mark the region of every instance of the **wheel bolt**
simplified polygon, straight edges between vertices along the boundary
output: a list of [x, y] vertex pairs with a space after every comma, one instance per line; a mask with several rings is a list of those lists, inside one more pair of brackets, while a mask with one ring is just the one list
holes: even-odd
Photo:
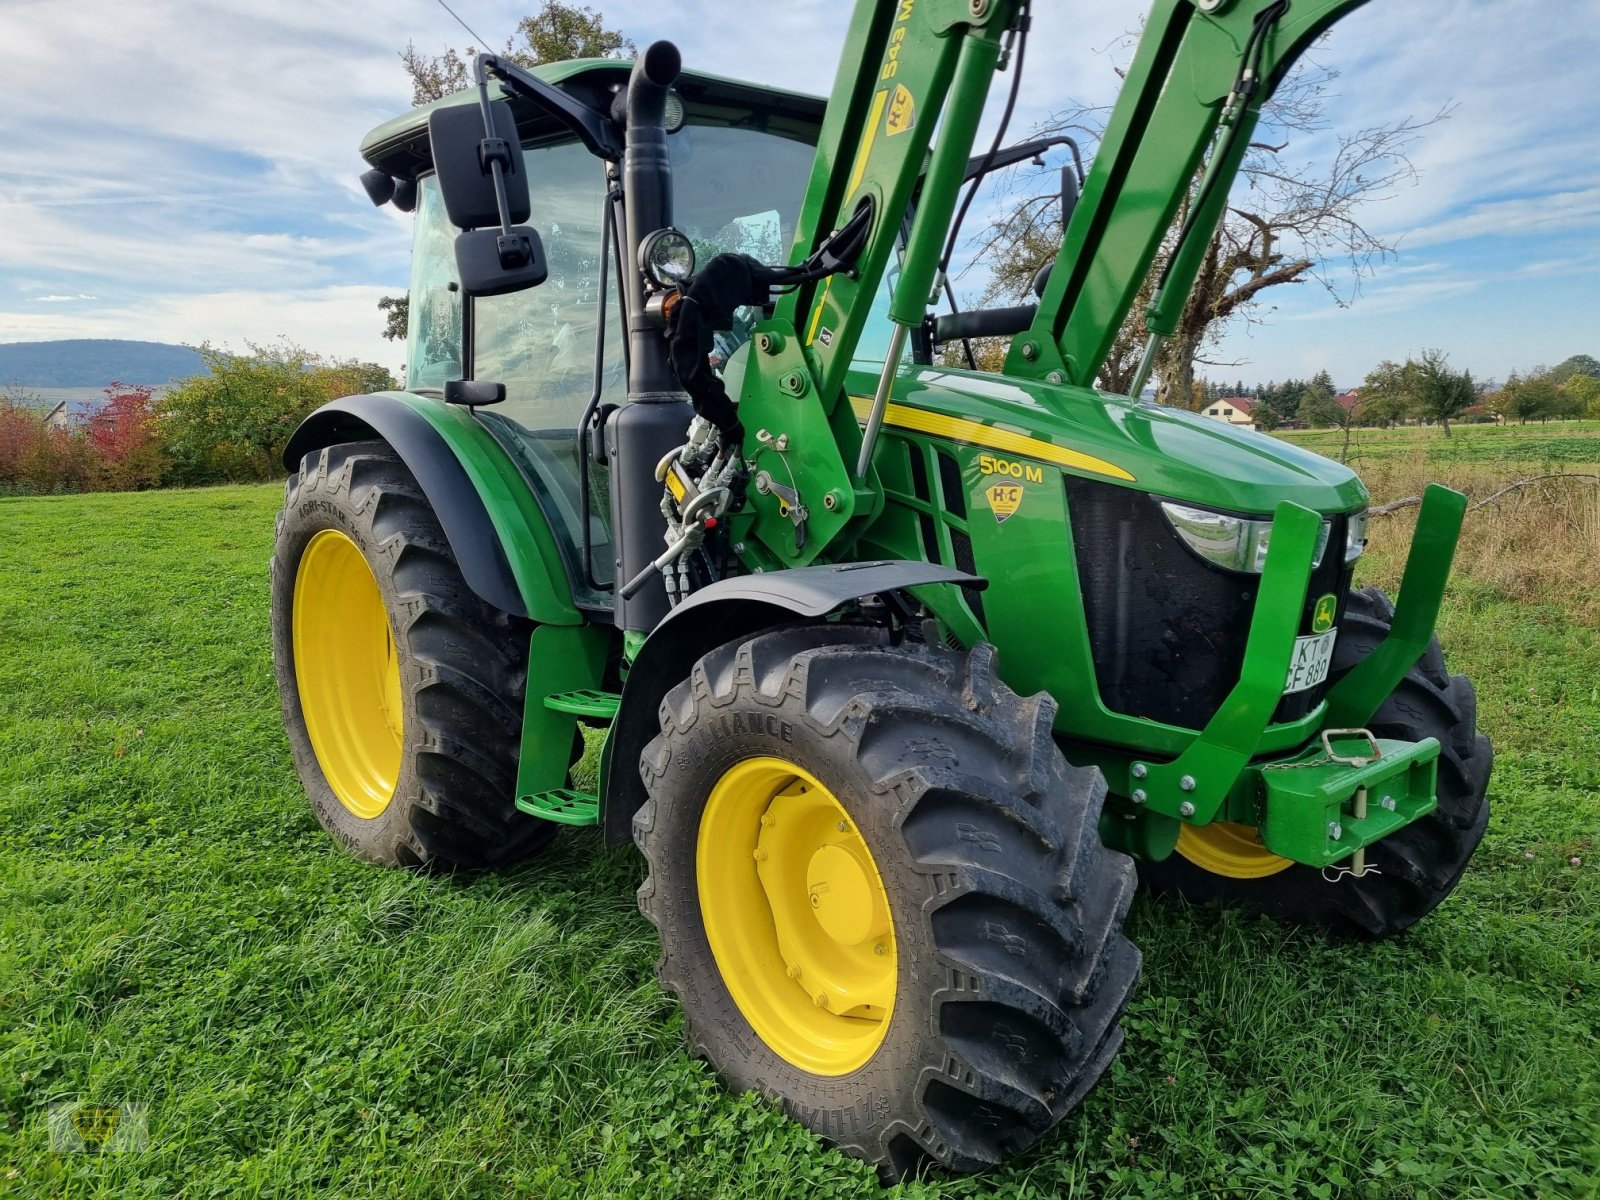
[[837, 823], [837, 830], [840, 832], [848, 832], [848, 823], [842, 820]]
[[826, 993], [818, 992], [813, 997], [815, 1005], [820, 1008], [825, 1009], [829, 1007], [829, 1001]]
[[753, 858], [757, 861], [765, 861], [768, 857], [768, 851], [764, 848], [757, 848], [753, 853]]
[[1188, 801], [1183, 801], [1180, 805], [1179, 812], [1184, 817], [1189, 817], [1193, 816], [1196, 810], [1194, 804]]
[[791, 964], [787, 969], [787, 976], [791, 979], [798, 979], [802, 972], [800, 966]]
[[887, 951], [886, 945], [882, 943], [879, 943], [874, 946], [874, 953], [879, 956], [886, 955]]
[[819, 907], [820, 903], [819, 895], [815, 893], [811, 893], [809, 896], [810, 905], [814, 908]]
[[773, 825], [773, 816], [769, 813], [764, 813], [759, 817], [759, 823], [765, 827]]

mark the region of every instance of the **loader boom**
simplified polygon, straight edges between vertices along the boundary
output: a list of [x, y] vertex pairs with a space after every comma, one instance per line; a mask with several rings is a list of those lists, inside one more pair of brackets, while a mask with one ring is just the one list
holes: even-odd
[[[1092, 386], [1182, 203], [1192, 203], [1170, 265], [1148, 312], [1148, 326], [1153, 337], [1170, 335], [1186, 300], [1264, 105], [1298, 56], [1335, 21], [1366, 0], [1295, 0], [1291, 3], [1247, 3], [1230, 0], [1156, 0], [1080, 197], [1064, 234], [1062, 248], [1030, 329], [1014, 341], [1003, 369], [1010, 375]], [[1199, 189], [1189, 187], [1210, 149], [1213, 154]]]

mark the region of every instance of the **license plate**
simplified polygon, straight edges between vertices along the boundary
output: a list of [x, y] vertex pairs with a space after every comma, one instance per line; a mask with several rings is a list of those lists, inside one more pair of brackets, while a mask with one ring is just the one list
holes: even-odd
[[1283, 694], [1289, 695], [1315, 687], [1326, 681], [1330, 669], [1337, 630], [1332, 629], [1320, 634], [1300, 637], [1295, 640], [1292, 658]]

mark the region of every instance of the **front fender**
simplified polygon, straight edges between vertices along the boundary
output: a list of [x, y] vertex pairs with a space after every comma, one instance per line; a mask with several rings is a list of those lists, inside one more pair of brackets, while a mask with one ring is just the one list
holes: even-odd
[[482, 599], [502, 611], [543, 624], [572, 625], [582, 623], [555, 540], [538, 502], [511, 459], [482, 425], [463, 409], [411, 393], [385, 392], [343, 398], [326, 404], [308, 416], [291, 437], [282, 456], [286, 469], [296, 471], [305, 455], [337, 443], [375, 438], [387, 442], [412, 471], [438, 518], [468, 586]]
[[688, 677], [696, 661], [715, 647], [752, 636], [759, 631], [798, 620], [818, 620], [853, 601], [926, 585], [952, 584], [983, 588], [987, 580], [926, 562], [896, 560], [812, 566], [725, 579], [695, 591], [652, 631], [629, 667], [618, 710], [603, 751], [600, 775], [603, 831], [608, 845], [619, 845], [631, 840], [631, 818], [647, 797], [638, 768], [639, 757], [659, 728], [658, 708], [669, 689]]

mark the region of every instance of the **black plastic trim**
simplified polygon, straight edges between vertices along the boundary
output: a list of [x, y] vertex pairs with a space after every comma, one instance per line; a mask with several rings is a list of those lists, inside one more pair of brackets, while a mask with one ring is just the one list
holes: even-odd
[[982, 577], [920, 561], [885, 560], [815, 566], [724, 579], [701, 589], [671, 611], [651, 633], [631, 665], [607, 746], [607, 793], [602, 798], [602, 828], [608, 845], [620, 845], [630, 841], [632, 816], [647, 797], [638, 768], [640, 754], [659, 729], [658, 708], [669, 689], [688, 677], [696, 661], [715, 647], [797, 619], [818, 619], [855, 600], [930, 584], [953, 584], [978, 590], [988, 586]]

